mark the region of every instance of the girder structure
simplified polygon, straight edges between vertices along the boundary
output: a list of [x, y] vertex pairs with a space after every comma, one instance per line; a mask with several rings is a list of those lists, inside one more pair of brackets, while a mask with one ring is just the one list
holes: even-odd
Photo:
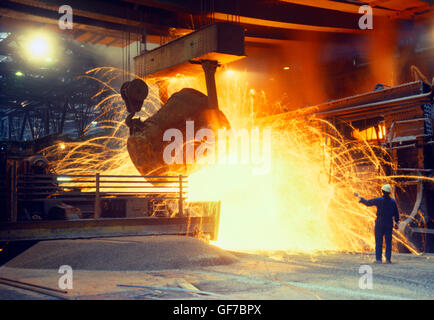
[[392, 19], [420, 23], [424, 23], [432, 18], [433, 10], [429, 0], [389, 0], [343, 1], [321, 0], [312, 1], [304, 0], [117, 0], [106, 1], [96, 0], [91, 1], [75, 0], [67, 1], [73, 10], [73, 18], [74, 26], [72, 30], [62, 30], [58, 29], [59, 7], [65, 3], [60, 0], [3, 0], [0, 5], [0, 24], [13, 25], [41, 25], [67, 34], [78, 41], [123, 47], [137, 40], [158, 43], [164, 42], [195, 30], [211, 22], [231, 21], [241, 24], [245, 30], [247, 43], [257, 41], [289, 40], [326, 37], [332, 35], [337, 38], [345, 39], [351, 36], [370, 33], [359, 29], [358, 22], [361, 16], [359, 9], [361, 5], [370, 5], [373, 9], [374, 19], [388, 21]]

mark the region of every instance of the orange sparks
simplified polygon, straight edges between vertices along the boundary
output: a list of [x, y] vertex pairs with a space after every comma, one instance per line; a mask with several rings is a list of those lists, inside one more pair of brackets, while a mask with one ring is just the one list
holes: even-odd
[[[255, 174], [251, 169], [252, 164], [216, 164], [203, 167], [189, 177], [188, 201], [221, 201], [221, 214], [217, 246], [237, 250], [288, 250], [310, 252], [325, 250], [348, 251], [359, 251], [372, 250], [374, 246], [373, 228], [375, 215], [372, 210], [359, 204], [354, 192], [363, 193], [366, 197], [375, 196], [386, 177], [380, 166], [381, 161], [363, 137], [349, 146], [348, 141], [324, 134], [320, 127], [327, 125], [333, 130], [332, 125], [319, 120], [287, 119], [277, 115], [264, 122], [256, 116], [268, 108], [265, 94], [251, 89], [245, 73], [232, 70], [229, 81], [227, 71], [218, 73], [216, 77], [220, 108], [228, 118], [233, 128], [245, 128], [249, 130], [258, 127], [271, 129], [271, 149], [267, 155], [271, 158], [270, 170], [262, 174]], [[54, 159], [52, 163], [58, 173], [67, 174], [76, 173], [126, 174], [135, 175], [139, 174], [129, 158], [125, 145], [128, 134], [123, 121], [127, 112], [123, 109], [118, 111], [116, 121], [98, 120], [99, 130], [106, 125], [110, 130], [107, 136], [93, 138], [85, 142], [66, 144], [62, 151], [62, 160]], [[191, 87], [206, 93], [205, 84], [202, 78], [195, 78], [178, 76], [170, 79], [168, 86], [169, 96], [184, 87]], [[154, 112], [160, 107], [158, 102], [144, 105], [143, 117]], [[151, 101], [157, 101], [158, 89], [150, 93]], [[363, 159], [353, 157], [351, 149], [363, 154]], [[360, 170], [360, 162], [369, 172]], [[114, 92], [113, 99], [119, 99], [118, 93]], [[385, 133], [381, 127], [381, 139]], [[400, 242], [407, 241], [401, 236]], [[332, 139], [334, 148], [329, 144]], [[107, 99], [106, 104], [112, 103]]]

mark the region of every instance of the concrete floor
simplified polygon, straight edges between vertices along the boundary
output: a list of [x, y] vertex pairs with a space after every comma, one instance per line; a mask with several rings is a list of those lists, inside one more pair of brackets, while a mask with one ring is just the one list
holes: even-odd
[[[73, 289], [69, 289], [67, 294], [60, 294], [56, 297], [15, 288], [0, 283], [0, 299], [130, 299], [271, 299], [275, 300], [308, 299], [434, 299], [434, 254], [417, 256], [408, 254], [394, 254], [391, 265], [381, 265], [371, 264], [374, 259], [373, 253], [322, 253], [314, 255], [286, 253], [282, 251], [246, 253], [224, 251], [195, 239], [182, 237], [161, 236], [155, 237], [55, 241], [40, 243], [0, 267], [0, 277], [8, 278], [58, 289], [58, 280], [62, 276], [54, 266], [70, 263], [73, 269]], [[361, 265], [368, 265], [372, 271], [372, 289], [360, 289], [359, 284], [360, 277], [365, 276], [359, 272]], [[127, 268], [119, 264], [126, 256], [131, 257]], [[146, 286], [151, 288], [123, 287], [118, 285]], [[188, 290], [201, 290], [200, 294]]]

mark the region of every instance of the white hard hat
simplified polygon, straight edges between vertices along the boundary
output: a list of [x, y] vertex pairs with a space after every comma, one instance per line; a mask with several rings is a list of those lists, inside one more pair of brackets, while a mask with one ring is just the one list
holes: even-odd
[[382, 191], [390, 193], [391, 192], [391, 188], [390, 184], [386, 184], [384, 185], [383, 185], [381, 189], [382, 189]]

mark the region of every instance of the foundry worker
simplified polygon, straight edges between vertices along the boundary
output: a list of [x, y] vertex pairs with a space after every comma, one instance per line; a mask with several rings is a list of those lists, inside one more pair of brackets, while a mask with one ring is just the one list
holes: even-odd
[[398, 229], [399, 219], [399, 214], [396, 202], [393, 198], [390, 197], [391, 189], [391, 185], [387, 184], [382, 186], [382, 190], [383, 196], [369, 200], [367, 200], [355, 193], [355, 196], [359, 197], [361, 203], [367, 206], [377, 206], [377, 217], [375, 223], [376, 260], [376, 263], [382, 263], [383, 236], [385, 238], [386, 248], [385, 247], [386, 263], [391, 263], [392, 240], [393, 218], [395, 219], [395, 229]]

